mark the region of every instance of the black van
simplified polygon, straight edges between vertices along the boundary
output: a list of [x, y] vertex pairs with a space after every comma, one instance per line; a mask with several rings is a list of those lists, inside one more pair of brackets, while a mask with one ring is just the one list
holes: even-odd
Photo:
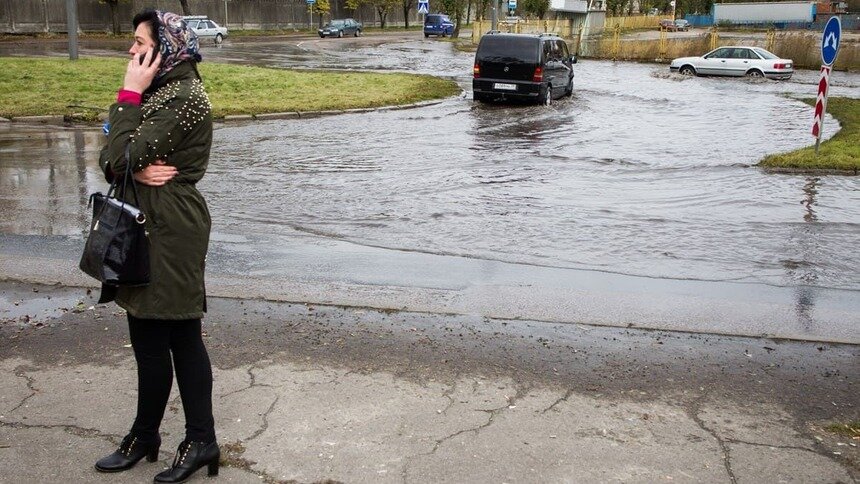
[[491, 32], [482, 37], [476, 53], [473, 74], [473, 94], [476, 101], [486, 102], [498, 99], [526, 99], [549, 105], [551, 101], [564, 95], [571, 96], [573, 92], [573, 65], [576, 61], [576, 57], [571, 55], [564, 40], [553, 34], [511, 34]]

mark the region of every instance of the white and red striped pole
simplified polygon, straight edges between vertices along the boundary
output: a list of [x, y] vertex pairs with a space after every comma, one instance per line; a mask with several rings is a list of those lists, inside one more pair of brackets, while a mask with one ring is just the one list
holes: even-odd
[[829, 87], [829, 78], [831, 70], [831, 66], [821, 65], [819, 86], [814, 113], [814, 123], [812, 129], [812, 135], [816, 138], [815, 149], [816, 156], [818, 154], [823, 125], [824, 116], [826, 112], [827, 102], [827, 98]]

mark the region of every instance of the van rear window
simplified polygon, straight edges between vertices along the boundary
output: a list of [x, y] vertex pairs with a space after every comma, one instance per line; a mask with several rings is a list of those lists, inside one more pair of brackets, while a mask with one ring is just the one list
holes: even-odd
[[539, 53], [537, 48], [539, 44], [534, 38], [522, 37], [497, 36], [489, 35], [482, 38], [477, 54], [480, 59], [489, 61], [517, 60], [527, 62], [537, 62]]

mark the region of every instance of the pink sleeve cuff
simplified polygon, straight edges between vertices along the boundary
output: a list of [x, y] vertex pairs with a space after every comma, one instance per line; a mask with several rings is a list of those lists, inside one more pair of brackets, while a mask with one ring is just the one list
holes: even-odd
[[140, 105], [142, 101], [142, 95], [136, 92], [123, 89], [118, 91], [117, 100], [118, 103], [125, 103], [129, 104]]

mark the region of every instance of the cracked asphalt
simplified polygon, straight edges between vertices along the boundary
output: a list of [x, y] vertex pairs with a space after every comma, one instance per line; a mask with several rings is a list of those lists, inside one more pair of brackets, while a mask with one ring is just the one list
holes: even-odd
[[[219, 480], [227, 482], [449, 482], [453, 483], [538, 482], [857, 482], [860, 472], [860, 440], [829, 433], [826, 425], [858, 420], [860, 346], [540, 322], [229, 298], [212, 298], [203, 329], [215, 370], [215, 412], [223, 463]], [[172, 461], [172, 452], [183, 436], [183, 419], [178, 395], [172, 396], [162, 429], [163, 445], [157, 465], [144, 462], [119, 475], [101, 475], [91, 468], [96, 458], [113, 450], [132, 422], [135, 398], [135, 372], [123, 311], [113, 305], [96, 305], [86, 288], [43, 285], [5, 280], [0, 285], [0, 482], [146, 482]]]

